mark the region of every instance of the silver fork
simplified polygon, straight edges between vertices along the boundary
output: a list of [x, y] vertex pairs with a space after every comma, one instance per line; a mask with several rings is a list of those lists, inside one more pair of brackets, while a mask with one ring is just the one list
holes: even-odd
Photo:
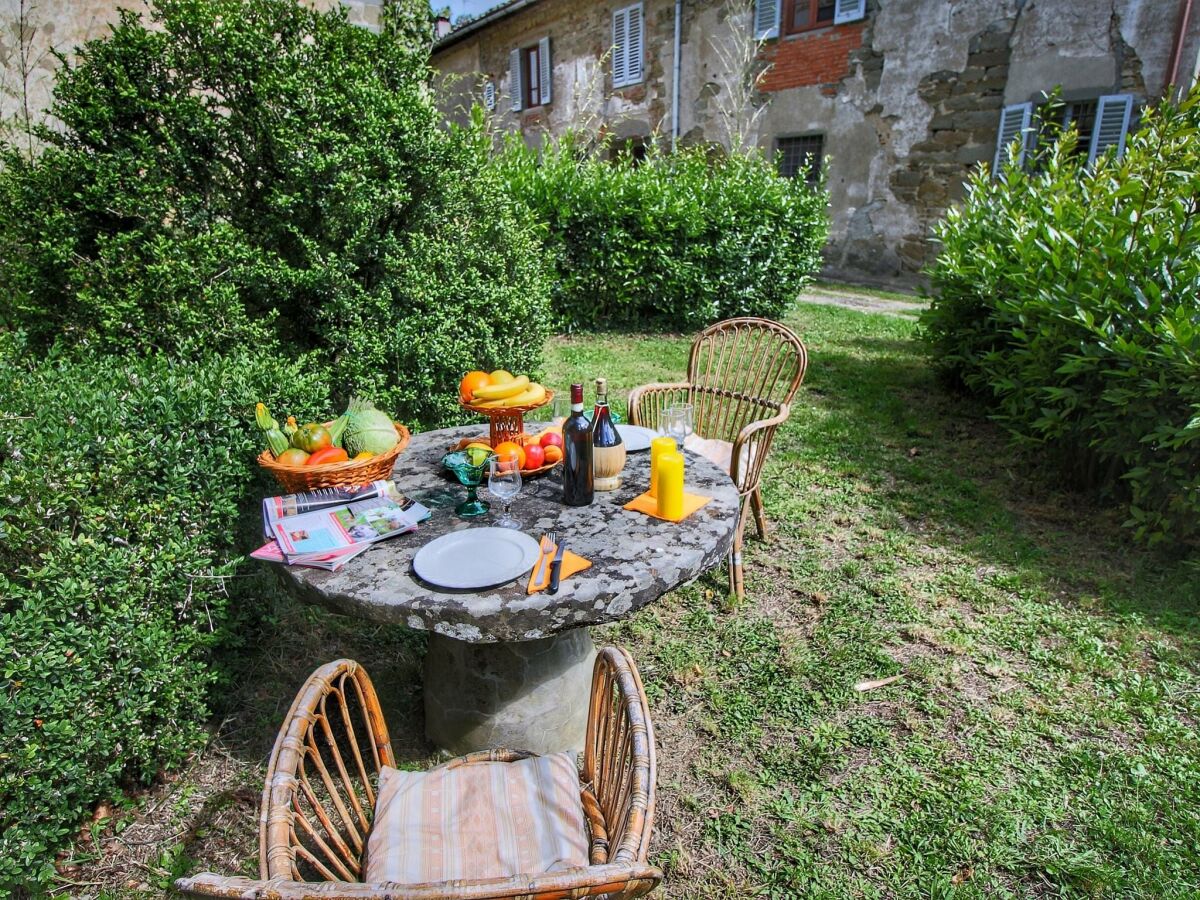
[[544, 536], [540, 548], [542, 551], [535, 569], [533, 579], [534, 584], [539, 584], [541, 578], [540, 574], [543, 562], [549, 563], [549, 556], [551, 548], [557, 546], [557, 536], [555, 531], [549, 531]]

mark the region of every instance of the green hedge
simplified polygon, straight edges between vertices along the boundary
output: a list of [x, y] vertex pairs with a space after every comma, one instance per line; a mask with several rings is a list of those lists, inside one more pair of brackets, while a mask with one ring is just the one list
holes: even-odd
[[1030, 171], [1010, 165], [995, 179], [985, 169], [971, 180], [965, 206], [950, 212], [937, 233], [944, 247], [930, 273], [936, 296], [922, 324], [934, 358], [945, 374], [991, 402], [995, 416], [1019, 440], [1064, 465], [1075, 481], [1111, 490], [1129, 505], [1128, 524], [1142, 541], [1190, 540], [1200, 535], [1200, 127], [1200, 95], [1196, 92], [1180, 107], [1148, 108], [1121, 161], [1111, 152], [1092, 167], [1071, 152], [1077, 141], [1072, 131], [1045, 149]]
[[0, 334], [0, 415], [6, 432], [0, 447], [0, 830], [0, 894], [18, 885], [32, 886], [50, 877], [55, 851], [76, 833], [81, 819], [99, 799], [115, 796], [126, 780], [146, 780], [196, 747], [207, 712], [207, 691], [214, 678], [213, 653], [234, 645], [259, 610], [260, 581], [238, 572], [239, 550], [252, 545], [260, 525], [253, 500], [263, 493], [254, 462], [259, 437], [249, 425], [256, 400], [313, 417], [327, 412], [327, 374], [304, 359], [282, 362], [277, 354], [248, 353], [183, 365], [158, 357], [133, 362], [110, 358], [84, 363], [42, 358], [15, 335]]
[[537, 152], [511, 141], [497, 159], [511, 195], [526, 205], [543, 230], [547, 256], [554, 269], [553, 308], [562, 328], [581, 329], [610, 326], [661, 327], [688, 331], [728, 317], [746, 314], [779, 318], [819, 268], [827, 231], [827, 192], [807, 186], [802, 180], [781, 178], [759, 154], [710, 157], [700, 148], [665, 156], [652, 151], [641, 163], [625, 157], [609, 162], [596, 153], [581, 153], [570, 136]]
[[443, 129], [428, 86], [427, 53], [348, 24], [343, 10], [320, 14], [293, 0], [154, 0], [151, 24], [126, 11], [108, 37], [87, 43], [57, 77], [52, 113], [62, 126], [38, 132], [46, 148], [31, 161], [11, 147], [0, 158], [0, 324], [24, 330], [36, 347], [68, 346], [91, 352], [141, 352], [150, 347], [180, 356], [243, 347], [275, 335], [291, 355], [315, 351], [336, 369], [338, 394], [363, 393], [404, 421], [441, 424], [462, 415], [455, 401], [460, 375], [472, 368], [536, 370], [549, 325], [546, 279], [535, 230], [518, 216], [474, 134]]

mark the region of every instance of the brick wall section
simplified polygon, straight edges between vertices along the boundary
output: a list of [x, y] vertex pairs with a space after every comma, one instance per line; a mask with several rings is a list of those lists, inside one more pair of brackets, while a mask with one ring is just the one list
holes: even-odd
[[786, 35], [764, 48], [763, 58], [772, 64], [763, 80], [762, 91], [769, 92], [808, 86], [820, 85], [825, 93], [832, 95], [836, 93], [836, 84], [849, 74], [851, 54], [862, 47], [866, 22], [859, 22], [843, 25], [837, 25], [795, 35]]

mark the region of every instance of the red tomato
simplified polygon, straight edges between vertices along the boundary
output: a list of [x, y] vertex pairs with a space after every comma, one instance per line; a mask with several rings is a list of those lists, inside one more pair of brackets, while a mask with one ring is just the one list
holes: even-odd
[[545, 452], [542, 446], [534, 444], [526, 447], [525, 452], [526, 457], [524, 468], [527, 470], [533, 470], [542, 467], [545, 463]]
[[347, 452], [343, 448], [333, 447], [327, 447], [311, 454], [308, 459], [306, 465], [311, 466], [344, 462], [348, 460]]
[[302, 426], [292, 438], [292, 445], [309, 453], [315, 453], [332, 445], [332, 437], [329, 431], [322, 425], [315, 423], [309, 423]]
[[540, 441], [540, 445], [544, 448], [552, 445], [561, 448], [563, 447], [563, 441], [561, 433], [556, 431], [549, 431], [542, 435]]

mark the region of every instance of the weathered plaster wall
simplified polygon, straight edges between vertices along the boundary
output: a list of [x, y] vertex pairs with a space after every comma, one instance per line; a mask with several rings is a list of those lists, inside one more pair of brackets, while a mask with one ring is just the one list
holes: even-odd
[[[976, 164], [992, 158], [1002, 105], [1034, 99], [1059, 84], [1067, 96], [1090, 97], [1116, 92], [1134, 93], [1139, 102], [1156, 100], [1163, 90], [1179, 4], [1170, 0], [869, 0], [867, 21], [816, 30], [767, 42], [762, 58], [772, 65], [763, 82], [765, 106], [753, 138], [769, 154], [780, 136], [824, 134], [833, 227], [826, 260], [830, 270], [858, 276], [913, 274], [929, 261], [934, 249], [929, 240], [932, 226], [962, 194], [964, 180]], [[670, 133], [673, 2], [646, 0], [647, 79], [643, 85], [613, 94], [601, 59], [611, 39], [610, 13], [627, 0], [599, 3], [576, 0], [544, 0], [476, 34], [453, 50], [435, 55], [434, 64], [443, 70], [468, 71], [473, 59], [500, 87], [497, 124], [503, 128], [523, 127], [528, 139], [575, 124], [611, 128], [621, 135]], [[720, 112], [729, 76], [712, 46], [742, 22], [730, 20], [729, 4], [716, 0], [685, 0], [683, 24], [680, 129], [685, 143], [727, 142]], [[554, 103], [516, 116], [508, 111], [508, 51], [547, 34], [554, 42]], [[1181, 69], [1190, 76], [1200, 50], [1200, 9], [1193, 15]]]
[[[31, 119], [36, 121], [49, 104], [57, 62], [54, 52], [70, 55], [73, 49], [88, 40], [103, 35], [118, 19], [119, 7], [141, 12], [147, 9], [143, 0], [0, 0], [0, 125], [22, 117], [27, 103]], [[346, 3], [351, 21], [367, 25], [377, 24], [379, 0], [350, 0]], [[329, 8], [337, 5], [338, 0], [311, 0], [311, 6]]]

